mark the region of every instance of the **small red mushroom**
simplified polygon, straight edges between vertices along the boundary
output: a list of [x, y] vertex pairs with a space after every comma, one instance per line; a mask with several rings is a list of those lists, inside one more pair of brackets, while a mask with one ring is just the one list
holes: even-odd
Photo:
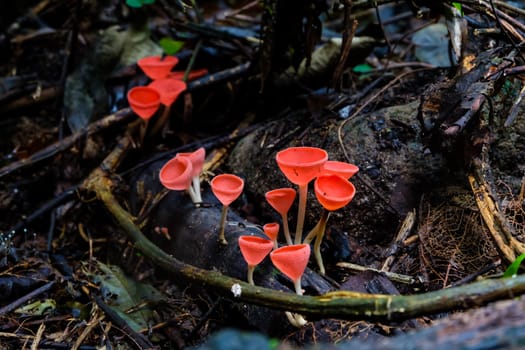
[[238, 240], [240, 249], [243, 256], [248, 265], [247, 279], [250, 284], [254, 285], [253, 277], [253, 273], [256, 267], [266, 256], [272, 249], [274, 245], [272, 241], [261, 237], [244, 235], [240, 236]]
[[[271, 260], [275, 267], [293, 281], [296, 293], [301, 296], [303, 292], [301, 285], [301, 279], [309, 260], [310, 254], [310, 246], [307, 244], [299, 244], [297, 245], [292, 245], [281, 247], [271, 252], [270, 255]], [[295, 326], [300, 327], [306, 324], [306, 320], [300, 315], [287, 312], [286, 314], [290, 322]]]
[[160, 98], [160, 94], [155, 90], [149, 87], [137, 86], [130, 89], [127, 95], [128, 102], [131, 108], [138, 116], [144, 120], [149, 120], [155, 113], [158, 109], [161, 102]]
[[355, 188], [353, 184], [344, 178], [337, 175], [322, 175], [317, 178], [314, 184], [315, 195], [319, 202], [324, 208], [323, 213], [318, 223], [306, 237], [304, 243], [310, 243], [315, 236], [314, 251], [314, 255], [318, 264], [321, 274], [325, 275], [325, 270], [320, 250], [321, 242], [325, 232], [327, 222], [331, 212], [339, 209], [345, 206], [354, 198], [355, 192]]
[[306, 200], [308, 196], [308, 183], [321, 174], [321, 169], [323, 165], [328, 159], [328, 153], [323, 149], [315, 147], [290, 147], [277, 153], [275, 158], [279, 167], [288, 180], [299, 187], [299, 210], [297, 216], [297, 225], [295, 233], [295, 244], [301, 243], [303, 232], [304, 219], [306, 211]]
[[185, 157], [189, 159], [192, 164], [192, 182], [189, 191], [192, 201], [196, 204], [202, 203], [201, 191], [200, 186], [200, 174], [202, 171], [205, 159], [205, 148], [201, 147], [193, 152], [181, 152], [177, 154], [180, 157]]
[[[163, 112], [152, 129], [152, 134], [156, 134], [160, 128], [164, 128], [166, 130], [167, 123], [170, 113], [172, 104], [176, 101], [180, 94], [186, 90], [186, 83], [181, 80], [170, 78], [160, 78], [152, 81], [148, 86], [156, 90], [160, 94], [161, 102], [164, 106], [164, 110]], [[163, 131], [163, 136], [165, 134]]]
[[298, 214], [295, 238], [295, 244], [301, 243], [306, 208], [308, 185], [309, 182], [321, 174], [321, 170], [324, 163], [328, 160], [328, 155], [326, 151], [322, 149], [314, 147], [291, 147], [277, 153], [276, 158], [279, 167], [289, 181], [299, 186], [299, 203]]
[[167, 56], [163, 57], [159, 56], [149, 56], [141, 59], [137, 61], [137, 65], [142, 69], [147, 76], [153, 80], [158, 79], [165, 78], [170, 74], [171, 70], [178, 62], [178, 58], [174, 56]]
[[160, 79], [156, 79], [147, 86], [158, 91], [160, 95], [161, 102], [164, 106], [168, 107], [172, 105], [176, 100], [181, 93], [186, 90], [186, 83], [181, 80], [174, 79], [170, 78], [164, 78]]
[[278, 247], [277, 239], [279, 231], [280, 226], [279, 223], [275, 222], [273, 223], [268, 223], [263, 226], [263, 230], [266, 236], [272, 240], [274, 244], [274, 248], [277, 249]]
[[156, 112], [160, 105], [160, 94], [155, 90], [149, 87], [137, 86], [129, 90], [127, 96], [128, 102], [131, 108], [143, 121], [140, 131], [140, 141], [143, 140], [146, 132], [149, 120]]
[[190, 187], [192, 179], [192, 166], [191, 162], [188, 158], [184, 157], [180, 157], [176, 156], [167, 162], [161, 169], [159, 173], [159, 179], [162, 184], [167, 188], [171, 190], [186, 190]]
[[293, 244], [290, 234], [289, 229], [288, 222], [288, 218], [287, 214], [296, 196], [296, 191], [291, 188], [280, 188], [269, 191], [264, 195], [269, 204], [281, 215], [283, 224], [283, 230], [287, 244], [289, 245]]
[[322, 171], [322, 175], [327, 175], [331, 174], [338, 175], [348, 180], [353, 176], [359, 171], [359, 167], [353, 164], [345, 162], [328, 160], [323, 166]]
[[220, 224], [219, 235], [219, 242], [225, 246], [227, 243], [224, 234], [228, 208], [231, 203], [241, 195], [244, 185], [244, 181], [238, 176], [231, 174], [222, 174], [214, 177], [211, 182], [211, 187], [212, 191], [217, 198], [223, 205]]

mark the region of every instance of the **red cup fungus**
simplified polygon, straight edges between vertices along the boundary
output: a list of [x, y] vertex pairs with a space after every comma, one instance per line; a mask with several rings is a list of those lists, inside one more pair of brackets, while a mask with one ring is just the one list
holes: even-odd
[[327, 152], [323, 149], [312, 147], [291, 147], [277, 153], [276, 160], [280, 169], [289, 181], [299, 186], [307, 184], [316, 177], [320, 175], [323, 164], [327, 161], [328, 157]]
[[160, 94], [160, 100], [163, 105], [168, 107], [172, 105], [176, 100], [181, 93], [186, 90], [186, 83], [181, 80], [174, 79], [170, 78], [160, 78], [153, 81], [147, 86], [154, 89]]
[[277, 153], [276, 160], [279, 167], [288, 180], [299, 186], [299, 204], [295, 240], [295, 244], [301, 243], [306, 208], [308, 185], [309, 182], [321, 174], [321, 170], [324, 164], [328, 160], [328, 155], [326, 151], [322, 149], [314, 147], [291, 147]]
[[239, 237], [238, 241], [241, 252], [244, 258], [248, 265], [248, 270], [247, 279], [250, 284], [254, 285], [253, 276], [253, 272], [255, 268], [266, 256], [273, 249], [274, 243], [267, 239], [261, 237], [244, 235]]
[[154, 80], [157, 79], [165, 78], [170, 74], [171, 70], [178, 62], [178, 58], [174, 56], [167, 56], [163, 57], [159, 56], [149, 56], [141, 59], [137, 61], [137, 65], [141, 68], [148, 77]]
[[297, 245], [291, 245], [278, 248], [270, 253], [270, 257], [274, 265], [285, 275], [293, 281], [297, 294], [302, 295], [302, 291], [300, 281], [308, 262], [310, 255], [310, 246], [307, 244], [301, 244]]
[[199, 176], [202, 171], [205, 159], [205, 148], [201, 147], [193, 152], [182, 152], [178, 153], [178, 157], [185, 157], [189, 159], [192, 164], [192, 183], [189, 189], [192, 200], [195, 204], [202, 203], [201, 191], [200, 186], [200, 180]]
[[[296, 294], [301, 295], [303, 294], [301, 283], [301, 278], [308, 263], [310, 255], [310, 246], [307, 244], [300, 244], [296, 245], [292, 245], [281, 247], [271, 252], [270, 255], [271, 260], [275, 267], [293, 281], [296, 293]], [[307, 322], [302, 315], [286, 312], [286, 316], [291, 324], [297, 327], [303, 327]]]
[[333, 211], [337, 210], [347, 205], [353, 198], [355, 194], [355, 188], [353, 184], [344, 178], [337, 175], [324, 175], [317, 178], [314, 184], [315, 195], [319, 202], [326, 210]]
[[338, 161], [333, 161], [329, 160], [323, 165], [322, 172], [323, 175], [329, 175], [331, 174], [338, 175], [348, 180], [358, 172], [359, 168], [355, 165], [350, 163]]
[[280, 226], [279, 223], [273, 222], [275, 223], [268, 223], [263, 226], [263, 230], [265, 234], [268, 238], [274, 242], [274, 248], [276, 249], [278, 248], [277, 243], [277, 239], [279, 231]]
[[283, 230], [287, 244], [289, 245], [293, 244], [290, 234], [289, 230], [288, 221], [288, 212], [295, 199], [296, 195], [296, 191], [291, 188], [280, 188], [269, 191], [264, 195], [269, 204], [281, 215], [283, 224]]
[[355, 188], [353, 184], [346, 179], [338, 175], [324, 175], [320, 176], [315, 180], [314, 187], [316, 197], [324, 209], [321, 217], [318, 223], [306, 237], [303, 243], [310, 243], [315, 236], [314, 249], [314, 255], [322, 275], [326, 274], [320, 250], [320, 246], [326, 229], [326, 225], [331, 212], [339, 209], [347, 205], [353, 198], [355, 194]]
[[238, 176], [231, 174], [222, 174], [214, 177], [211, 182], [211, 187], [212, 191], [219, 201], [223, 204], [219, 233], [219, 243], [226, 245], [227, 242], [224, 236], [225, 226], [227, 213], [229, 205], [236, 199], [239, 197], [242, 192], [244, 185], [244, 181]]
[[180, 157], [176, 156], [167, 162], [161, 169], [159, 175], [160, 182], [167, 188], [171, 190], [186, 190], [190, 187], [192, 179], [192, 166], [191, 162], [188, 158], [184, 157]]
[[155, 113], [158, 109], [160, 105], [160, 94], [156, 90], [149, 87], [137, 86], [130, 89], [127, 95], [128, 102], [131, 108], [138, 116], [144, 120], [149, 120]]

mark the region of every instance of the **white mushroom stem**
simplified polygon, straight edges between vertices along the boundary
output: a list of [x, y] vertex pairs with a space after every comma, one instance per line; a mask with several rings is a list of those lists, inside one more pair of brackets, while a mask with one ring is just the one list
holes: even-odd
[[[294, 326], [298, 328], [300, 328], [309, 322], [302, 316], [302, 315], [286, 311], [285, 313], [287, 317], [289, 322]], [[301, 286], [301, 278], [300, 278], [295, 281], [294, 280], [294, 285], [296, 292], [296, 294], [301, 295], [303, 295], [302, 287]]]
[[223, 205], [223, 207], [221, 213], [220, 225], [219, 238], [219, 243], [223, 245], [227, 245], [227, 242], [225, 238], [225, 225], [227, 216], [228, 206]]
[[321, 255], [320, 248], [324, 234], [326, 229], [326, 225], [329, 218], [331, 212], [325, 209], [318, 223], [310, 232], [306, 237], [304, 241], [305, 244], [309, 244], [315, 236], [314, 249], [314, 255], [316, 259], [321, 275], [325, 275], [325, 270], [323, 260]]
[[298, 328], [300, 328], [307, 324], [307, 322], [302, 315], [296, 314], [286, 311], [285, 313], [287, 317], [289, 322], [294, 326]]
[[301, 244], [302, 238], [302, 234], [305, 217], [307, 199], [308, 183], [303, 185], [299, 185], [299, 204], [297, 222], [295, 238], [295, 244]]
[[200, 179], [198, 175], [192, 178], [192, 184], [191, 186], [194, 192], [195, 196], [195, 200], [192, 199], [195, 205], [196, 204], [202, 203], [201, 191], [200, 186]]
[[196, 204], [200, 203], [203, 201], [199, 198], [200, 196], [200, 194], [197, 194], [194, 188], [190, 185], [187, 190], [190, 196], [193, 203]]
[[293, 244], [290, 233], [289, 228], [288, 221], [288, 217], [286, 212], [283, 216], [282, 214], [283, 230], [286, 241], [288, 245], [292, 245]]
[[255, 266], [253, 265], [248, 265], [247, 278], [248, 283], [252, 284], [250, 285], [255, 285], [254, 282], [253, 278], [253, 274], [255, 269]]

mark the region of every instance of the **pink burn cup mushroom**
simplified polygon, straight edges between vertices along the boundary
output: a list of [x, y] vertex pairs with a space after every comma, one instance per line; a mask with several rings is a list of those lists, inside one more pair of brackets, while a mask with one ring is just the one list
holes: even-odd
[[159, 179], [163, 186], [171, 190], [185, 190], [189, 189], [191, 184], [192, 178], [192, 166], [191, 162], [188, 158], [184, 157], [180, 157], [176, 156], [167, 162], [161, 169], [159, 175]]
[[[303, 291], [301, 285], [301, 279], [309, 260], [310, 254], [310, 246], [307, 244], [299, 244], [297, 245], [291, 245], [278, 248], [270, 253], [270, 258], [275, 267], [281, 271], [285, 275], [293, 281], [296, 293], [299, 295], [303, 295]], [[306, 320], [301, 315], [285, 312], [291, 324], [297, 327], [300, 327], [306, 324]]]
[[[160, 128], [164, 128], [166, 130], [167, 121], [169, 117], [171, 109], [172, 104], [176, 101], [180, 94], [186, 90], [186, 84], [184, 81], [171, 78], [160, 78], [162, 79], [157, 79], [151, 82], [148, 86], [149, 87], [156, 90], [160, 95], [160, 100], [164, 107], [163, 112], [152, 129], [152, 134], [156, 134]], [[165, 132], [163, 132], [163, 136], [165, 136]]]
[[279, 167], [289, 181], [293, 183], [299, 187], [299, 205], [296, 230], [295, 239], [296, 244], [301, 243], [306, 208], [308, 185], [309, 182], [321, 174], [321, 170], [324, 164], [328, 160], [328, 155], [326, 151], [322, 149], [313, 147], [291, 147], [277, 153], [276, 158]]
[[244, 258], [248, 265], [247, 279], [250, 284], [255, 286], [253, 279], [253, 273], [256, 267], [268, 254], [272, 249], [274, 245], [272, 241], [261, 237], [244, 235], [239, 237], [238, 241], [241, 252]]
[[355, 188], [353, 184], [346, 179], [336, 175], [322, 175], [317, 178], [314, 185], [315, 194], [319, 202], [324, 208], [323, 213], [317, 225], [307, 236], [304, 241], [307, 245], [315, 236], [314, 253], [321, 274], [325, 275], [325, 270], [320, 250], [321, 242], [325, 232], [327, 222], [331, 212], [339, 209], [347, 205], [353, 198], [355, 194]]
[[274, 249], [277, 249], [278, 247], [277, 239], [279, 231], [280, 226], [279, 223], [274, 222], [276, 223], [268, 223], [263, 226], [263, 230], [265, 234], [269, 239], [273, 241], [274, 245]]
[[[322, 175], [328, 175], [332, 174], [334, 175], [338, 175], [348, 180], [356, 174], [360, 169], [355, 165], [350, 163], [338, 161], [334, 161], [328, 160], [323, 166], [322, 171]], [[308, 234], [312, 239], [318, 231], [320, 225], [322, 221], [320, 220], [316, 225]], [[306, 238], [304, 242], [307, 242]]]
[[138, 86], [129, 90], [127, 97], [130, 107], [143, 121], [140, 131], [140, 142], [144, 139], [149, 120], [156, 112], [160, 105], [160, 94], [156, 90], [149, 87]]
[[166, 78], [170, 73], [172, 69], [178, 62], [178, 58], [174, 56], [167, 56], [163, 57], [159, 56], [149, 56], [141, 59], [137, 61], [137, 65], [141, 68], [148, 77], [153, 80], [157, 79]]
[[213, 193], [222, 204], [223, 206], [221, 214], [219, 234], [219, 243], [224, 245], [228, 244], [224, 235], [227, 212], [230, 204], [239, 197], [242, 192], [244, 185], [244, 181], [238, 176], [231, 174], [222, 174], [214, 177], [211, 182], [211, 188]]
[[349, 179], [357, 173], [360, 169], [355, 165], [350, 163], [338, 161], [333, 161], [329, 160], [323, 165], [322, 172], [323, 175], [327, 175], [331, 174], [338, 175], [346, 179]]
[[289, 229], [288, 222], [288, 218], [287, 214], [296, 196], [296, 191], [291, 188], [280, 188], [269, 191], [264, 195], [269, 204], [281, 215], [282, 219], [283, 226], [283, 230], [287, 244], [289, 245], [293, 244], [290, 234]]
[[202, 147], [193, 152], [181, 152], [177, 154], [180, 157], [185, 157], [189, 159], [192, 164], [192, 182], [188, 190], [192, 199], [193, 203], [197, 204], [202, 203], [201, 191], [200, 186], [200, 174], [202, 171], [205, 159], [205, 149]]

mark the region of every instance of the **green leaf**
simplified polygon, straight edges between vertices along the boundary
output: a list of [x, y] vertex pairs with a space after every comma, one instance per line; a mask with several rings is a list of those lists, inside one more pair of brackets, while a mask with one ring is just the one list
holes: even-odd
[[19, 314], [37, 316], [41, 316], [53, 312], [56, 308], [56, 303], [54, 299], [45, 299], [43, 300], [38, 300], [14, 310], [15, 313]]
[[523, 253], [516, 258], [506, 270], [503, 276], [504, 277], [513, 277], [517, 276], [519, 268], [520, 268], [522, 262], [525, 258], [525, 253]]
[[461, 3], [455, 2], [454, 3], [453, 1], [452, 6], [457, 9], [462, 16], [464, 15], [464, 12], [462, 11], [462, 7]]
[[363, 74], [372, 72], [374, 68], [368, 64], [358, 64], [353, 68], [353, 72]]
[[87, 276], [91, 277], [94, 282], [100, 285], [100, 289], [110, 308], [120, 315], [133, 330], [137, 331], [148, 327], [148, 321], [152, 319], [153, 315], [153, 311], [148, 307], [144, 307], [132, 313], [126, 311], [146, 301], [153, 303], [158, 303], [164, 300], [164, 295], [152, 286], [136, 281], [125, 275], [123, 271], [118, 266], [112, 265], [108, 265], [98, 262], [96, 275], [85, 268]]
[[134, 8], [138, 8], [142, 7], [143, 3], [143, 1], [139, 0], [126, 0], [126, 4], [130, 7]]
[[162, 38], [159, 42], [159, 44], [167, 55], [171, 55], [175, 54], [181, 50], [184, 44], [184, 42], [171, 39], [172, 38]]
[[144, 5], [154, 4], [155, 0], [126, 0], [126, 4], [130, 7], [136, 8], [140, 8]]

